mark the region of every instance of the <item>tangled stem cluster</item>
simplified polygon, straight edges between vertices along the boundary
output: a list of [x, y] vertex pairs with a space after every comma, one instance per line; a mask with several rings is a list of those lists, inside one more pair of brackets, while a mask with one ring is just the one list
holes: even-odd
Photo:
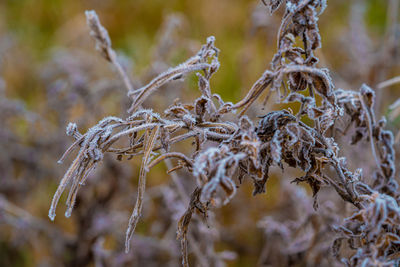
[[[188, 227], [195, 210], [207, 217], [207, 211], [213, 206], [227, 203], [234, 197], [239, 183], [250, 178], [254, 184], [254, 194], [264, 193], [270, 167], [277, 166], [283, 169], [289, 166], [300, 170], [305, 174], [292, 181], [296, 183], [306, 182], [312, 189], [315, 209], [319, 206], [317, 197], [321, 187], [332, 187], [343, 200], [352, 204], [355, 211], [342, 225], [335, 228], [338, 236], [332, 243], [333, 254], [349, 266], [391, 266], [400, 260], [400, 215], [398, 187], [395, 177], [393, 138], [392, 133], [384, 129], [385, 120], [376, 120], [373, 109], [375, 95], [373, 90], [364, 84], [359, 91], [349, 91], [336, 88], [327, 69], [319, 68], [315, 50], [322, 46], [318, 26], [318, 17], [327, 6], [324, 0], [272, 0], [267, 3], [272, 13], [281, 7], [285, 9], [277, 39], [277, 51], [270, 66], [254, 84], [245, 97], [236, 103], [227, 103], [217, 94], [213, 94], [210, 87], [210, 79], [219, 68], [218, 53], [214, 37], [209, 37], [197, 54], [180, 65], [161, 74], [140, 89], [133, 89], [127, 74], [119, 63], [107, 32], [93, 11], [86, 13], [91, 33], [102, 56], [116, 67], [126, 86], [132, 102], [127, 118], [106, 117], [85, 133], [80, 133], [74, 123], [67, 126], [67, 133], [76, 140], [62, 157], [61, 162], [73, 149], [78, 148], [79, 152], [62, 179], [53, 199], [48, 216], [54, 221], [56, 207], [64, 190], [71, 185], [67, 201], [66, 217], [71, 215], [79, 188], [84, 184], [88, 175], [103, 158], [104, 153], [114, 153], [120, 161], [141, 155], [142, 161], [139, 176], [137, 200], [129, 222], [126, 234], [126, 251], [129, 251], [130, 240], [141, 215], [146, 184], [146, 175], [152, 167], [164, 160], [175, 159], [177, 163], [169, 172], [185, 168], [196, 180], [197, 186], [192, 193], [187, 210], [179, 221], [178, 236], [181, 240], [184, 266], [188, 266], [187, 238]], [[147, 99], [165, 84], [181, 78], [192, 72], [196, 72], [200, 96], [191, 103], [174, 102], [161, 114], [144, 107]], [[376, 166], [373, 177], [364, 177], [361, 169], [351, 170], [345, 157], [341, 156], [341, 151], [337, 141], [340, 135], [347, 135], [349, 128], [356, 129], [352, 138], [353, 145], [363, 139], [369, 141]], [[244, 113], [267, 91], [266, 103], [272, 92], [281, 103], [300, 103], [300, 110], [295, 114], [290, 110], [272, 111], [265, 115], [256, 123]], [[193, 153], [187, 154], [171, 150], [171, 146], [187, 139], [193, 139]], [[354, 253], [341, 256], [341, 248], [346, 241]], [[374, 181], [370, 185], [365, 181]]]

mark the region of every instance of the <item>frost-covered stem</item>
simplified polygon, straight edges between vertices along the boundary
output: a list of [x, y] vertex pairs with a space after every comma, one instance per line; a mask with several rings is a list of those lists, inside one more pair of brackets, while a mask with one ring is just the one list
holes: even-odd
[[79, 179], [75, 179], [72, 185], [66, 201], [67, 209], [65, 213], [65, 217], [70, 217], [74, 206], [75, 204], [77, 194], [80, 187], [82, 185], [86, 182], [85, 181], [90, 173], [96, 166], [96, 164], [91, 160], [90, 160], [86, 167], [85, 173], [79, 177], [81, 178]]
[[[143, 143], [142, 142], [133, 146], [127, 147], [129, 148], [122, 149], [108, 148], [107, 151], [109, 152], [113, 152], [121, 154], [129, 154], [128, 151], [132, 150], [134, 151], [135, 150], [143, 147]], [[198, 133], [192, 131], [185, 134], [180, 135], [170, 139], [171, 140], [167, 143], [171, 144], [169, 145], [174, 144], [180, 142], [189, 138], [196, 136]], [[162, 145], [158, 145], [153, 148], [153, 151], [156, 151], [162, 149], [163, 147]], [[143, 154], [143, 151], [140, 152], [133, 155], [139, 155]]]
[[350, 189], [349, 183], [344, 175], [340, 165], [336, 158], [333, 158], [332, 161], [333, 161], [332, 164], [336, 171], [340, 180], [340, 183], [344, 185], [343, 186], [345, 190], [348, 195], [348, 199], [347, 200], [349, 201], [355, 206], [360, 209], [364, 208], [363, 207], [358, 201], [356, 196], [351, 188]]
[[258, 96], [266, 89], [271, 82], [273, 77], [273, 73], [268, 70], [263, 73], [263, 74], [254, 84], [245, 97], [230, 108], [233, 110], [238, 109], [248, 104], [249, 104], [253, 103]]
[[[147, 98], [151, 94], [156, 90], [166, 83], [179, 77], [187, 73], [204, 69], [205, 69], [211, 66], [206, 63], [200, 63], [201, 58], [199, 56], [195, 56], [184, 63], [161, 74], [155, 78], [148, 84], [144, 87], [138, 90], [137, 89], [138, 95], [134, 99], [132, 105], [128, 111], [129, 112], [135, 112], [139, 107]], [[135, 93], [132, 91], [127, 94], [131, 96]]]
[[343, 172], [341, 167], [339, 161], [335, 155], [329, 144], [321, 133], [303, 123], [303, 122], [299, 121], [299, 124], [315, 133], [318, 138], [318, 139], [330, 152], [331, 153], [326, 155], [330, 160], [331, 165], [332, 165], [336, 171], [337, 175], [338, 175], [339, 181], [343, 186], [348, 196], [346, 196], [348, 201], [349, 201], [358, 208], [361, 209], [362, 205], [361, 204], [357, 202], [357, 197], [352, 189], [351, 187], [350, 189], [349, 183]]
[[288, 65], [290, 66], [286, 66], [281, 70], [280, 71], [286, 74], [292, 73], [295, 72], [307, 73], [310, 74], [315, 75], [322, 79], [325, 84], [326, 88], [330, 88], [331, 87], [329, 78], [326, 73], [319, 69], [312, 67], [301, 65]]
[[204, 122], [196, 125], [199, 127], [203, 127], [210, 128], [219, 127], [224, 128], [232, 132], [235, 132], [237, 129], [236, 125], [227, 123], [223, 123], [217, 122], [219, 123], [208, 122]]
[[101, 24], [97, 14], [94, 10], [90, 11], [86, 11], [85, 14], [87, 19], [87, 23], [91, 30], [91, 34], [96, 41], [96, 49], [100, 51], [103, 57], [114, 65], [117, 71], [121, 77], [128, 92], [134, 90], [129, 76], [118, 60], [116, 53], [112, 48], [111, 44], [111, 40], [107, 31]]
[[70, 146], [64, 153], [60, 159], [59, 159], [57, 163], [62, 164], [65, 159], [73, 150], [76, 146], [82, 142], [83, 142], [84, 139], [86, 135], [82, 135], [81, 138], [78, 139], [71, 145]]
[[151, 129], [159, 125], [158, 123], [148, 123], [146, 124], [145, 124], [120, 132], [111, 137], [108, 141], [103, 144], [103, 150], [107, 150], [111, 145], [122, 137], [130, 134], [144, 130]]
[[130, 241], [135, 230], [138, 221], [141, 215], [145, 190], [146, 182], [147, 166], [150, 155], [154, 145], [154, 143], [157, 138], [160, 126], [157, 125], [154, 130], [147, 130], [145, 134], [145, 153], [143, 157], [139, 176], [138, 189], [138, 193], [136, 203], [134, 209], [130, 218], [128, 228], [126, 232], [125, 248], [125, 252], [128, 253], [130, 248]]
[[84, 151], [81, 151], [77, 157], [73, 162], [65, 174], [61, 181], [59, 186], [56, 191], [53, 197], [48, 216], [53, 222], [56, 215], [56, 208], [60, 198], [63, 192], [73, 177], [73, 176], [76, 171], [76, 169], [80, 163], [80, 162], [84, 155]]
[[210, 131], [206, 131], [205, 134], [205, 136], [208, 140], [215, 141], [227, 140], [231, 138], [231, 135], [227, 134], [222, 134]]
[[112, 56], [112, 62], [116, 68], [121, 77], [128, 92], [132, 90], [133, 90], [133, 86], [128, 76], [128, 75], [125, 70], [122, 66], [118, 61], [115, 55], [113, 58]]

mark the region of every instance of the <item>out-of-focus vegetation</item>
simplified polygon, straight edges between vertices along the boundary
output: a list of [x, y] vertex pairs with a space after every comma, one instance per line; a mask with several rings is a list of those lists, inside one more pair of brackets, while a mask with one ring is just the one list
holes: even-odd
[[[169, 14], [178, 12], [184, 16], [185, 22], [180, 32], [181, 37], [190, 39], [199, 44], [209, 35], [215, 35], [218, 41], [218, 47], [222, 50], [221, 59], [222, 67], [214, 82], [222, 94], [232, 100], [236, 99], [253, 83], [274, 53], [274, 47], [279, 19], [265, 14], [261, 21], [255, 22], [261, 14], [251, 14], [258, 3], [254, 1], [217, 1], [207, 0], [201, 3], [194, 1], [110, 1], [34, 1], [30, 0], [10, 1], [1, 2], [1, 27], [2, 35], [19, 48], [20, 57], [31, 64], [16, 66], [18, 62], [6, 62], [10, 69], [24, 67], [24, 79], [10, 77], [9, 86], [13, 88], [13, 93], [27, 97], [26, 90], [28, 78], [30, 86], [29, 95], [36, 95], [40, 89], [40, 85], [32, 86], [33, 79], [37, 85], [36, 62], [42, 62], [52, 56], [51, 52], [56, 49], [72, 47], [89, 48], [81, 45], [89, 40], [83, 10], [95, 9], [108, 29], [115, 47], [126, 55], [134, 64], [134, 73], [139, 73], [148, 66], [152, 58], [152, 49], [163, 20]], [[350, 61], [348, 55], [343, 55], [343, 49], [339, 49], [348, 36], [344, 35], [349, 29], [349, 17], [352, 5], [355, 1], [340, 1], [329, 2], [329, 8], [320, 21], [320, 27], [324, 44], [322, 51], [326, 59], [339, 74], [342, 66]], [[387, 5], [378, 0], [368, 0], [361, 4], [365, 10], [364, 17], [369, 36], [378, 43], [382, 41], [385, 31]], [[178, 48], [176, 58], [171, 59], [171, 64], [178, 63], [186, 57]], [[246, 64], [245, 75], [241, 65]], [[259, 26], [258, 30], [251, 26]], [[11, 77], [13, 72], [9, 70]]]
[[[208, 36], [213, 35], [220, 50], [220, 69], [211, 81], [213, 92], [220, 94], [225, 101], [237, 102], [268, 67], [276, 49], [276, 36], [283, 11], [270, 15], [268, 9], [260, 1], [246, 0], [161, 1], [137, 0], [68, 1], [56, 0], [2, 0], [0, 6], [0, 266], [110, 266], [160, 266], [165, 264], [176, 266], [180, 264], [179, 241], [176, 241], [176, 224], [188, 205], [180, 200], [165, 166], [157, 166], [147, 175], [148, 189], [143, 216], [137, 227], [130, 254], [125, 254], [123, 245], [126, 225], [137, 193], [137, 182], [140, 165], [139, 159], [121, 161], [106, 155], [104, 163], [88, 178], [87, 185], [79, 193], [77, 203], [70, 219], [63, 218], [65, 207], [60, 205], [55, 222], [51, 223], [47, 216], [50, 200], [67, 167], [56, 163], [71, 142], [70, 138], [64, 134], [69, 121], [77, 122], [79, 130], [86, 130], [104, 117], [111, 115], [125, 117], [130, 104], [123, 84], [114, 68], [98, 55], [86, 24], [85, 10], [96, 10], [108, 31], [120, 61], [129, 74], [135, 88], [141, 87], [167, 68], [179, 64], [197, 52]], [[400, 74], [399, 29], [398, 11], [388, 7], [397, 1], [368, 0], [364, 1], [331, 0], [319, 23], [323, 46], [317, 53], [321, 66], [328, 67], [337, 87], [345, 89], [359, 88], [363, 82], [377, 89], [380, 83]], [[211, 256], [209, 244], [229, 266], [252, 266], [264, 263], [266, 247], [270, 246], [264, 234], [269, 215], [286, 222], [298, 217], [292, 203], [301, 199], [312, 206], [312, 199], [305, 200], [307, 188], [295, 187], [286, 183], [300, 174], [295, 170], [285, 170], [285, 176], [278, 170], [273, 170], [266, 193], [252, 197], [252, 185], [246, 182], [229, 204], [211, 214], [206, 225], [199, 215], [189, 239], [195, 240], [200, 235], [206, 235], [210, 243], [189, 244], [195, 255], [201, 252]], [[167, 107], [176, 98], [186, 101], [199, 96], [196, 76], [192, 75], [187, 79], [152, 96], [152, 107]], [[388, 128], [397, 134], [399, 127], [398, 107], [389, 108], [400, 96], [398, 83], [378, 90], [377, 114], [388, 115]], [[363, 160], [365, 152], [350, 151], [348, 155], [368, 169], [374, 160]], [[251, 111], [254, 116], [267, 113], [261, 109]], [[182, 171], [177, 174], [186, 179], [192, 178]], [[191, 254], [190, 260], [201, 266], [196, 257]], [[330, 197], [321, 197], [320, 203], [329, 202]], [[346, 204], [341, 203], [340, 209], [351, 209]], [[389, 46], [389, 42], [395, 42], [395, 48]], [[62, 196], [61, 203], [68, 197]]]

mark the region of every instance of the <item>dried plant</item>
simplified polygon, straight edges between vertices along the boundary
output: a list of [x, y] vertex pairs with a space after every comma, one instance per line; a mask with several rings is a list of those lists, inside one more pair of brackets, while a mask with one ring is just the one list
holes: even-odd
[[[214, 36], [209, 37], [197, 54], [178, 66], [168, 69], [140, 88], [111, 46], [111, 39], [94, 11], [86, 11], [86, 17], [90, 32], [102, 57], [112, 64], [125, 86], [130, 104], [126, 118], [110, 116], [103, 119], [84, 133], [79, 131], [76, 123], [69, 123], [66, 128], [67, 135], [76, 139], [58, 162], [63, 163], [73, 151], [77, 153], [54, 195], [49, 212], [50, 219], [55, 220], [57, 204], [69, 185], [65, 216], [70, 217], [74, 207], [79, 200], [78, 190], [86, 183], [94, 169], [102, 163], [127, 178], [115, 163], [106, 157], [106, 152], [115, 155], [118, 160], [129, 160], [136, 156], [141, 157], [136, 200], [126, 231], [125, 250], [129, 252], [132, 237], [142, 213], [146, 196], [146, 177], [151, 168], [164, 161], [176, 187], [176, 192], [163, 191], [163, 197], [173, 217], [179, 217], [177, 236], [181, 240], [182, 266], [189, 266], [188, 247], [192, 248], [200, 265], [224, 266], [224, 260], [233, 257], [230, 253], [215, 253], [214, 248], [216, 237], [208, 230], [204, 230], [199, 215], [212, 227], [215, 222], [212, 213], [213, 208], [229, 203], [235, 196], [240, 184], [249, 179], [253, 182], [253, 195], [264, 193], [271, 169], [275, 166], [287, 171], [292, 167], [302, 173], [293, 183], [308, 183], [314, 198], [313, 206], [300, 189], [283, 186], [291, 197], [286, 206], [291, 209], [300, 205], [305, 212], [296, 216], [290, 223], [278, 224], [279, 218], [268, 217], [258, 223], [266, 237], [277, 242], [278, 247], [265, 246], [259, 263], [285, 266], [295, 264], [322, 265], [336, 265], [340, 261], [350, 266], [395, 266], [400, 264], [400, 217], [398, 185], [396, 180], [394, 139], [392, 133], [385, 129], [386, 119], [377, 120], [374, 109], [376, 95], [374, 90], [364, 84], [359, 91], [344, 90], [335, 87], [328, 69], [320, 68], [315, 51], [322, 45], [318, 27], [318, 17], [326, 7], [326, 0], [272, 0], [264, 3], [272, 14], [281, 7], [283, 16], [277, 37], [277, 50], [270, 65], [242, 99], [236, 103], [225, 102], [220, 95], [213, 93], [210, 87], [210, 80], [220, 67]], [[114, 181], [109, 181], [108, 192], [97, 199], [98, 203], [82, 200], [81, 206], [88, 204], [93, 213], [81, 214], [82, 222], [91, 221], [91, 235], [84, 231], [88, 226], [82, 223], [79, 229], [84, 235], [85, 242], [80, 243], [54, 229], [51, 233], [60, 237], [65, 247], [70, 246], [72, 251], [82, 251], [75, 264], [86, 264], [92, 256], [98, 264], [118, 265], [130, 261], [129, 255], [118, 255], [111, 259], [107, 256], [110, 252], [103, 249], [103, 233], [117, 234], [95, 223], [107, 206], [102, 207], [122, 186]], [[200, 95], [191, 103], [183, 103], [178, 99], [163, 111], [157, 111], [151, 100], [152, 95], [175, 85], [175, 81], [182, 79], [191, 73], [196, 73]], [[353, 145], [367, 141], [374, 161], [373, 171], [357, 168], [352, 171], [341, 142], [348, 135]], [[273, 95], [282, 104], [296, 104], [300, 107], [296, 113], [288, 108], [261, 114], [255, 119], [247, 112], [257, 105], [257, 100], [265, 93], [264, 106]], [[82, 93], [79, 73], [74, 73], [74, 68], [61, 65], [59, 72], [66, 73], [77, 85], [76, 90], [68, 93]], [[67, 105], [73, 102], [50, 99], [63, 87], [61, 80], [56, 80], [48, 93], [50, 107], [60, 102]], [[175, 172], [184, 169], [193, 179], [190, 195]], [[329, 211], [339, 210], [343, 203], [350, 203], [352, 214], [343, 221]], [[149, 241], [142, 243], [151, 247], [153, 252], [166, 251], [171, 255], [177, 254], [175, 248]], [[22, 217], [40, 231], [46, 223], [36, 220], [21, 211], [7, 218]], [[91, 109], [96, 112], [98, 102], [111, 86], [105, 86], [97, 98], [86, 97]], [[330, 202], [324, 202], [318, 207], [321, 188], [331, 189]], [[25, 112], [16, 102], [0, 103], [0, 108]], [[175, 145], [186, 140], [193, 141], [191, 150], [179, 151]], [[11, 215], [12, 204], [1, 198], [0, 209]], [[159, 51], [171, 50], [165, 36], [160, 38]], [[63, 122], [67, 116], [60, 111], [57, 118]], [[323, 257], [329, 250], [337, 260]], [[172, 31], [176, 21], [165, 27]], [[187, 206], [186, 210], [177, 207], [183, 203]], [[0, 130], [0, 135], [8, 135], [6, 130]], [[126, 106], [127, 99], [120, 100]]]

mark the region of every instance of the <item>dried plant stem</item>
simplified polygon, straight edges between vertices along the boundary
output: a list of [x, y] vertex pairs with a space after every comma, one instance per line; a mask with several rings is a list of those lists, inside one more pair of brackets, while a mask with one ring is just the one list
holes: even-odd
[[[80, 151], [63, 178], [54, 196], [49, 213], [49, 218], [54, 219], [56, 206], [67, 185], [72, 182], [67, 201], [67, 217], [71, 213], [79, 187], [84, 183], [88, 175], [107, 152], [115, 153], [120, 161], [125, 155], [129, 159], [137, 155], [142, 155], [136, 202], [126, 231], [125, 250], [129, 251], [130, 241], [142, 212], [147, 172], [161, 161], [165, 161], [179, 197], [184, 202], [188, 202], [188, 207], [178, 223], [177, 235], [181, 242], [182, 265], [188, 267], [188, 241], [191, 246], [198, 263], [203, 266], [209, 265], [197, 241], [208, 241], [201, 236], [194, 238], [188, 231], [194, 212], [198, 211], [206, 216], [211, 204], [220, 205], [228, 203], [236, 193], [237, 183], [246, 178], [252, 179], [254, 186], [253, 194], [265, 193], [270, 167], [277, 166], [283, 169], [289, 166], [304, 171], [304, 176], [293, 179], [295, 183], [306, 182], [311, 187], [314, 199], [314, 209], [318, 208], [317, 195], [323, 186], [331, 186], [344, 201], [351, 203], [358, 209], [349, 221], [361, 227], [355, 228], [350, 223], [333, 246], [338, 253], [341, 240], [353, 241], [357, 238], [362, 238], [362, 244], [350, 244], [359, 248], [351, 260], [357, 262], [360, 252], [364, 258], [379, 261], [376, 255], [370, 255], [371, 248], [368, 242], [375, 245], [379, 255], [397, 255], [398, 243], [390, 245], [393, 240], [400, 243], [400, 237], [393, 238], [399, 230], [385, 220], [390, 216], [400, 218], [398, 206], [398, 185], [394, 178], [395, 173], [393, 135], [384, 129], [385, 121], [376, 122], [373, 111], [375, 95], [372, 89], [364, 84], [359, 93], [336, 88], [327, 69], [317, 67], [318, 59], [314, 54], [321, 45], [321, 38], [318, 27], [318, 17], [327, 4], [325, 0], [272, 0], [268, 4], [272, 13], [284, 4], [285, 11], [278, 34], [278, 50], [271, 62], [271, 68], [265, 71], [243, 98], [234, 104], [229, 102], [225, 103], [219, 95], [211, 93], [209, 78], [219, 69], [218, 53], [214, 37], [209, 37], [196, 56], [179, 65], [160, 74], [140, 89], [133, 90], [125, 72], [117, 60], [107, 32], [101, 25], [95, 12], [87, 12], [88, 22], [97, 47], [105, 58], [115, 65], [128, 89], [128, 96], [132, 98], [131, 115], [126, 119], [106, 117], [82, 136], [76, 129], [76, 124], [70, 124], [67, 128], [67, 134], [73, 136], [76, 140], [62, 157], [60, 162], [75, 148], [80, 146]], [[161, 114], [142, 107], [150, 95], [167, 83], [182, 77], [191, 72], [197, 72], [199, 90], [202, 95], [190, 103], [181, 103], [178, 99]], [[372, 153], [378, 170], [373, 173], [374, 185], [364, 184], [361, 169], [349, 170], [347, 159], [340, 156], [341, 148], [337, 141], [337, 133], [346, 133], [350, 126], [354, 126], [355, 133], [352, 137], [352, 143], [369, 138]], [[326, 224], [318, 222], [314, 213], [298, 223], [294, 230], [278, 225], [274, 226], [284, 239], [297, 238], [302, 229], [311, 224], [315, 231], [304, 246], [296, 243], [288, 249], [287, 264], [293, 252], [308, 263], [307, 250], [315, 250], [322, 241], [320, 237], [328, 231]], [[257, 125], [245, 114], [255, 102], [268, 89], [266, 100], [274, 92], [278, 101], [285, 104], [300, 103], [300, 109], [296, 114], [291, 110], [272, 111], [262, 116]], [[175, 171], [185, 167], [195, 178], [196, 188], [189, 197]], [[191, 154], [171, 151], [171, 145], [193, 137]], [[399, 82], [398, 76], [381, 84], [381, 89]], [[387, 248], [379, 248], [383, 242], [378, 236], [389, 239]], [[215, 255], [209, 254], [212, 244], [204, 249], [211, 260]], [[327, 167], [334, 171], [332, 177], [327, 176]], [[310, 126], [300, 121], [307, 116]], [[171, 162], [172, 157], [178, 162], [174, 167]], [[239, 116], [232, 115], [240, 108]], [[386, 209], [394, 211], [385, 214]], [[153, 160], [156, 150], [158, 156]], [[267, 246], [268, 251], [274, 246]]]
[[[204, 69], [205, 69], [211, 66], [206, 63], [200, 63], [201, 58], [199, 56], [195, 56], [184, 63], [168, 71], [161, 74], [150, 82], [150, 83], [141, 89], [139, 89], [137, 95], [134, 100], [128, 112], [135, 112], [138, 108], [145, 100], [152, 93], [163, 85], [170, 81], [178, 78], [187, 73]], [[127, 94], [131, 96], [137, 94], [131, 91]]]
[[80, 136], [82, 137], [78, 139], [71, 145], [69, 147], [64, 153], [60, 159], [58, 161], [59, 164], [62, 164], [65, 159], [73, 150], [78, 144], [82, 143], [85, 137], [84, 135], [82, 136]]
[[62, 179], [59, 186], [56, 191], [53, 197], [48, 216], [53, 222], [56, 215], [56, 208], [60, 198], [63, 192], [72, 179], [77, 169], [80, 164], [80, 160], [82, 159], [84, 155], [83, 151], [81, 151], [69, 168]]
[[101, 53], [103, 57], [114, 65], [116, 69], [123, 81], [126, 88], [128, 92], [133, 91], [133, 87], [131, 82], [129, 76], [118, 60], [116, 53], [112, 48], [110, 39], [109, 35], [107, 31], [101, 24], [96, 12], [92, 10], [93, 11], [87, 11], [85, 12], [87, 20], [87, 23], [91, 30], [91, 34], [96, 41], [96, 47]]
[[152, 129], [160, 125], [157, 123], [148, 123], [146, 124], [145, 124], [135, 127], [129, 129], [118, 133], [111, 138], [103, 145], [103, 149], [106, 150], [115, 142], [121, 138], [121, 137], [126, 136], [130, 134], [144, 130]]
[[133, 211], [129, 221], [128, 228], [126, 233], [125, 250], [128, 254], [130, 247], [130, 241], [135, 230], [138, 221], [141, 215], [145, 190], [146, 182], [147, 164], [156, 139], [158, 135], [159, 127], [158, 125], [152, 130], [147, 130], [145, 134], [145, 153], [143, 157], [139, 176], [138, 189], [138, 193], [136, 203]]
[[244, 98], [231, 107], [232, 110], [238, 109], [246, 105], [251, 105], [257, 98], [268, 86], [271, 83], [273, 75], [269, 70], [268, 70], [263, 73], [262, 77], [257, 80]]

